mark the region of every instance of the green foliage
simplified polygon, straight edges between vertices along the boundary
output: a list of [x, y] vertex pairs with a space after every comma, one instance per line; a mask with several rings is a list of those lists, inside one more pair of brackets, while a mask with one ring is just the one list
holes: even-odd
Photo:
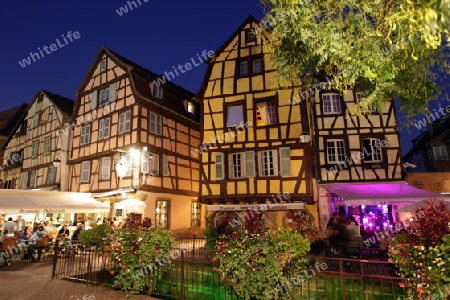
[[217, 250], [217, 243], [220, 235], [218, 229], [214, 226], [207, 226], [204, 233], [206, 242], [206, 247], [207, 249], [212, 251]]
[[333, 76], [334, 82], [333, 89], [344, 91], [351, 89], [357, 89], [365, 93], [360, 109], [356, 108], [355, 113], [359, 113], [363, 108], [374, 104], [378, 107], [394, 98], [398, 99], [404, 112], [410, 116], [427, 110], [429, 100], [436, 99], [442, 92], [437, 80], [445, 80], [441, 74], [450, 74], [449, 52], [444, 49], [448, 42], [450, 5], [448, 1], [435, 1], [399, 0], [394, 1], [338, 0], [313, 1], [275, 0], [260, 0], [269, 9], [264, 22], [257, 30], [265, 37], [264, 50], [271, 55], [279, 73], [279, 85], [295, 83], [309, 90], [317, 79], [312, 74]]
[[150, 293], [155, 290], [156, 283], [171, 264], [174, 255], [170, 252], [175, 245], [175, 239], [169, 231], [158, 228], [148, 230], [142, 228], [133, 230], [125, 229], [117, 229], [108, 237], [107, 242], [103, 256], [106, 260], [108, 269], [114, 277], [114, 282], [113, 287], [117, 288], [129, 295], [138, 294], [142, 292]]
[[[218, 270], [221, 280], [239, 296], [245, 299], [267, 299], [267, 295], [280, 283], [285, 283], [290, 277], [297, 275], [292, 273], [288, 277], [285, 267], [300, 267], [305, 266], [306, 261], [305, 256], [309, 250], [309, 241], [291, 228], [285, 228], [275, 231], [270, 231], [262, 234], [243, 232], [235, 232], [231, 236], [225, 235], [221, 236], [218, 245], [218, 253], [215, 259], [220, 262]], [[280, 297], [289, 297], [290, 290], [285, 293]]]
[[79, 239], [83, 244], [88, 245], [97, 246], [101, 246], [106, 238], [107, 238], [112, 231], [112, 229], [109, 224], [104, 223], [97, 226], [92, 227], [92, 229], [86, 230], [82, 230], [79, 235]]
[[405, 285], [409, 290], [410, 297], [417, 299], [425, 299], [438, 293], [439, 290], [444, 290], [450, 283], [450, 231], [449, 227], [450, 217], [450, 212], [446, 207], [444, 202], [440, 200], [431, 199], [426, 201], [425, 205], [416, 209], [413, 215], [420, 216], [413, 224], [414, 232], [410, 233], [405, 231], [395, 235], [389, 249], [389, 255], [393, 263], [398, 267], [401, 277], [405, 279]]

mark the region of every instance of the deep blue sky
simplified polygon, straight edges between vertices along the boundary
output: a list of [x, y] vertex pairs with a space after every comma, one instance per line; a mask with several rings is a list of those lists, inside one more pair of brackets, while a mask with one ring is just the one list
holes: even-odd
[[[217, 50], [250, 13], [257, 18], [263, 17], [263, 9], [258, 0], [239, 0], [217, 1], [205, 0], [183, 1], [170, 1], [140, 0], [141, 5], [136, 1], [138, 7], [121, 16], [115, 11], [128, 3], [123, 0], [101, 1], [22, 0], [24, 1], [3, 1], [0, 10], [0, 35], [2, 42], [0, 49], [0, 87], [1, 93], [0, 110], [4, 110], [24, 102], [29, 103], [39, 89], [45, 89], [72, 99], [92, 63], [99, 48], [103, 45], [156, 73], [162, 73], [172, 70], [172, 66], [186, 63], [204, 50]], [[30, 52], [38, 52], [38, 47], [42, 48], [56, 42], [57, 37], [64, 44], [61, 35], [67, 35], [67, 31], [80, 32], [80, 38], [51, 53], [23, 68], [17, 63], [28, 56]], [[173, 82], [195, 93], [199, 87], [205, 71], [205, 65], [201, 65], [173, 80]], [[402, 134], [403, 153], [410, 148], [411, 134]]]

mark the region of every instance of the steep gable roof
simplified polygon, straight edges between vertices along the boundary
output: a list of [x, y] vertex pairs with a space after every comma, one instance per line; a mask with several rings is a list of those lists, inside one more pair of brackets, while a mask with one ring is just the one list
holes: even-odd
[[12, 132], [16, 125], [16, 123], [20, 123], [19, 121], [21, 118], [26, 112], [28, 105], [29, 104], [24, 103], [22, 104], [14, 107], [0, 112], [0, 135], [5, 136], [9, 136], [11, 132]]
[[55, 94], [46, 90], [42, 90], [42, 92], [46, 94], [51, 101], [65, 114], [67, 115], [71, 115], [72, 113], [73, 108], [74, 104], [74, 100], [67, 98], [57, 94]]
[[[77, 94], [77, 95], [84, 86], [85, 83], [94, 71], [95, 67], [105, 53], [115, 61], [119, 65], [128, 71], [133, 87], [140, 97], [147, 101], [150, 101], [158, 104], [176, 113], [198, 122], [198, 119], [187, 112], [183, 104], [183, 100], [192, 98], [195, 94], [167, 80], [164, 84], [166, 92], [181, 99], [176, 99], [172, 98], [166, 101], [160, 101], [154, 98], [153, 95], [150, 84], [163, 76], [151, 71], [115, 52], [103, 46], [102, 45], [86, 77]], [[74, 105], [79, 105], [79, 102]]]
[[206, 89], [209, 77], [210, 77], [212, 70], [212, 63], [211, 65], [212, 59], [213, 59], [221, 54], [226, 48], [243, 29], [249, 24], [253, 23], [260, 24], [260, 21], [253, 16], [254, 15], [249, 15], [240, 26], [237, 27], [237, 28], [230, 36], [215, 52], [214, 56], [206, 61], [206, 63], [208, 66], [204, 77], [201, 85], [198, 92], [197, 91], [196, 98], [201, 99]]

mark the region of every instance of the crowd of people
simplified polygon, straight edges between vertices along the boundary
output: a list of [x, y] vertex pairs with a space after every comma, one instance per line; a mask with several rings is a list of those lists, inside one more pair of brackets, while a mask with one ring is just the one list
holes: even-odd
[[381, 252], [386, 251], [391, 237], [384, 234], [378, 234], [373, 230], [368, 230], [363, 226], [359, 226], [354, 217], [348, 219], [343, 215], [339, 215], [334, 212], [327, 225], [327, 231], [329, 236], [330, 248], [331, 253], [338, 256], [343, 257], [360, 258], [361, 248], [372, 248], [379, 249]]

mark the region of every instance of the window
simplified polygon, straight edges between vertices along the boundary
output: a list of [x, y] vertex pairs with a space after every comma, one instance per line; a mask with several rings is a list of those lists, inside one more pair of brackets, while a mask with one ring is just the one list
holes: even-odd
[[328, 93], [326, 94], [322, 94], [322, 100], [323, 110], [324, 114], [336, 114], [341, 113], [341, 105], [340, 98], [339, 94], [333, 93]]
[[99, 127], [98, 138], [99, 140], [109, 138], [110, 134], [110, 118], [104, 118], [106, 119], [101, 119], [99, 122]]
[[129, 109], [128, 111], [120, 113], [119, 116], [119, 120], [118, 133], [121, 134], [130, 131], [130, 124], [131, 116], [131, 112]]
[[35, 127], [39, 125], [40, 119], [40, 114], [35, 114], [33, 120], [33, 126]]
[[107, 59], [105, 58], [106, 59], [102, 59], [102, 61], [100, 63], [100, 72], [102, 72], [106, 70], [107, 68]]
[[157, 135], [161, 135], [162, 133], [162, 116], [153, 112], [150, 112], [150, 132]]
[[326, 144], [327, 146], [327, 157], [328, 163], [335, 163], [344, 162], [346, 154], [345, 153], [345, 145], [344, 140], [340, 139], [334, 139], [332, 140], [327, 140]]
[[239, 73], [240, 77], [244, 77], [249, 75], [248, 64], [248, 62], [246, 61], [241, 61], [239, 65]]
[[154, 97], [159, 99], [163, 99], [163, 88], [159, 85], [155, 83], [154, 86], [154, 94], [153, 92]]
[[[376, 106], [373, 102], [370, 106], [364, 107], [361, 104], [360, 106], [361, 112], [364, 113], [369, 113], [376, 112]], [[356, 93], [355, 94], [355, 99], [359, 105], [363, 97], [363, 93], [358, 93], [360, 92]]]
[[364, 157], [364, 162], [370, 163], [373, 162], [382, 162], [381, 139], [369, 138], [367, 139], [363, 139], [362, 141], [362, 145], [363, 149], [362, 149]]
[[168, 200], [157, 200], [156, 202], [155, 217], [155, 226], [158, 227], [165, 229], [169, 229], [169, 217], [170, 205]]
[[39, 148], [39, 141], [34, 141], [32, 144], [32, 151], [31, 155], [32, 157], [36, 157], [38, 156]]
[[259, 153], [260, 171], [260, 175], [263, 176], [277, 176], [278, 174], [278, 168], [277, 151], [275, 150], [268, 150], [266, 151], [260, 151]]
[[277, 111], [276, 102], [274, 101], [269, 101], [267, 102], [258, 102], [256, 105], [256, 114], [257, 126], [261, 126], [272, 125], [277, 124]]
[[40, 124], [44, 123], [48, 120], [49, 112], [49, 108], [45, 109], [39, 112], [39, 116], [38, 119], [39, 117], [38, 123]]
[[253, 60], [253, 70], [252, 68], [253, 74], [258, 74], [262, 72], [263, 71], [262, 68], [262, 60], [261, 58], [257, 58]]
[[80, 141], [80, 145], [85, 145], [90, 143], [90, 124], [89, 124], [82, 126], [81, 129]]
[[170, 174], [169, 163], [167, 154], [163, 154], [163, 176], [170, 176]]
[[232, 105], [226, 106], [226, 127], [236, 127], [245, 123], [244, 118], [244, 107], [241, 103], [241, 105]]
[[255, 57], [250, 57], [240, 60], [237, 61], [237, 76], [240, 77], [246, 77], [259, 74], [263, 72], [264, 68], [263, 62], [263, 58], [260, 56], [253, 56]]
[[431, 149], [433, 149], [433, 155], [435, 160], [448, 160], [447, 149], [445, 145], [440, 145], [442, 146], [435, 146]]
[[26, 186], [24, 187], [32, 187], [34, 186], [35, 176], [35, 171], [30, 171], [26, 173], [25, 182]]
[[80, 181], [82, 183], [88, 183], [90, 180], [90, 161], [84, 161], [82, 162], [81, 163]]
[[48, 154], [50, 153], [51, 145], [51, 138], [49, 137], [45, 137], [44, 140], [43, 154]]
[[141, 172], [145, 174], [158, 175], [159, 175], [159, 154], [148, 152], [145, 148], [142, 152], [141, 165]]
[[100, 163], [100, 180], [108, 180], [110, 179], [111, 169], [111, 158], [109, 157], [102, 157]]
[[55, 182], [56, 172], [56, 167], [52, 166], [48, 168], [47, 173], [47, 184], [53, 184]]
[[247, 151], [245, 152], [228, 154], [228, 176], [233, 179], [238, 178], [255, 177], [254, 156], [254, 151]]
[[195, 114], [195, 103], [190, 101], [189, 101], [187, 105], [187, 109], [188, 113], [193, 114]]
[[197, 201], [192, 201], [191, 204], [191, 227], [200, 227], [201, 223], [201, 218], [200, 220], [201, 214], [201, 207], [199, 202]]
[[107, 89], [101, 90], [100, 93], [99, 106], [104, 105], [108, 103], [109, 103], [110, 95], [110, 90], [108, 87]]
[[255, 32], [253, 28], [249, 29], [246, 29], [245, 33], [246, 37], [246, 43], [254, 42], [256, 41], [256, 37]]

